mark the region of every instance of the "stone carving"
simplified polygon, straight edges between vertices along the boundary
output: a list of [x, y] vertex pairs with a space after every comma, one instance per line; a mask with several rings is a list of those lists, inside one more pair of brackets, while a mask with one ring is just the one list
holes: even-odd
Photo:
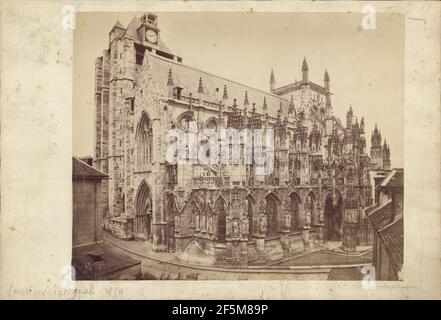
[[347, 221], [350, 222], [357, 222], [358, 220], [358, 210], [356, 209], [348, 209], [346, 212]]
[[206, 227], [206, 212], [202, 212], [201, 216], [200, 227], [200, 228], [202, 232], [206, 232], [207, 228]]
[[226, 237], [228, 238], [232, 236], [232, 224], [230, 219], [227, 219], [226, 222]]
[[200, 216], [198, 211], [196, 211], [195, 220], [195, 230], [198, 231], [200, 230]]
[[286, 214], [285, 212], [285, 227], [288, 231], [289, 230], [291, 229], [292, 219], [291, 215], [288, 211]]
[[267, 231], [267, 217], [266, 212], [261, 212], [259, 216], [259, 231], [261, 234], [265, 234]]
[[310, 210], [306, 210], [305, 215], [305, 226], [309, 228], [311, 224], [311, 212]]
[[214, 215], [212, 214], [211, 213], [208, 217], [208, 233], [210, 234], [214, 234], [215, 229], [214, 222]]
[[180, 223], [180, 218], [179, 214], [175, 214], [174, 219], [174, 226], [175, 230], [179, 227]]
[[325, 210], [321, 209], [319, 211], [319, 221], [324, 221], [324, 211]]
[[249, 217], [247, 216], [246, 215], [242, 222], [242, 235], [248, 235], [249, 233]]
[[232, 236], [235, 238], [239, 237], [239, 221], [236, 219], [234, 219], [232, 223]]

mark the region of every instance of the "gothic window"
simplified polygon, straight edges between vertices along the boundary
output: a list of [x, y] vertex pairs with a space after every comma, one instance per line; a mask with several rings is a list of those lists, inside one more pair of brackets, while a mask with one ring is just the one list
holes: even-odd
[[266, 197], [266, 203], [267, 225], [267, 236], [271, 237], [272, 236], [276, 236], [278, 231], [278, 206], [277, 201], [274, 195], [271, 194]]
[[299, 219], [299, 213], [300, 201], [299, 197], [295, 194], [292, 194], [290, 197], [290, 205], [291, 223], [291, 227], [290, 231], [293, 232], [297, 230], [299, 225], [298, 221]]
[[138, 124], [136, 135], [137, 151], [137, 155], [138, 167], [152, 162], [152, 152], [153, 138], [151, 122], [148, 116], [143, 112], [141, 119]]

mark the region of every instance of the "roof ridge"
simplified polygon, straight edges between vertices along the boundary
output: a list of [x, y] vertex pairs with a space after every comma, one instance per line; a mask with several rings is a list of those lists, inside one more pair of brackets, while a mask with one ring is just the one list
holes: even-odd
[[392, 199], [388, 199], [388, 201], [387, 201], [381, 205], [379, 206], [371, 212], [368, 215], [368, 217], [372, 216], [375, 213], [382, 209], [388, 205], [392, 202]]
[[168, 59], [152, 53], [147, 50], [145, 52], [151, 56], [164, 61], [172, 63], [176, 65], [182, 66], [186, 68], [194, 70], [219, 79], [234, 83], [241, 86], [245, 87], [249, 89], [257, 91], [262, 93], [279, 99], [286, 102], [290, 101], [282, 97], [250, 86], [239, 82], [222, 77], [206, 71], [187, 65], [183, 63], [179, 63], [173, 60]]

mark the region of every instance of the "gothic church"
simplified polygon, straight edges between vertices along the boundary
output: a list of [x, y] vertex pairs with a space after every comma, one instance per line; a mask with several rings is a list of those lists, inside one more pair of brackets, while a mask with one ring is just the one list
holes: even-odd
[[[321, 85], [309, 79], [309, 67], [305, 58], [301, 66], [301, 81], [277, 87], [274, 72], [270, 74], [269, 91], [265, 92], [188, 66], [163, 43], [157, 15], [148, 13], [139, 18], [135, 16], [126, 28], [118, 21], [109, 32], [109, 45], [95, 61], [95, 143], [94, 166], [110, 176], [103, 184], [104, 228], [122, 239], [151, 242], [153, 250], [173, 252], [183, 263], [226, 266], [264, 265], [299, 252], [324, 247], [328, 243], [337, 243], [346, 253], [356, 252], [358, 245], [371, 245], [372, 235], [363, 210], [372, 203], [372, 171], [388, 170], [390, 166], [390, 150], [386, 142], [382, 145], [381, 134], [376, 127], [372, 135], [370, 155], [366, 152], [365, 123], [362, 117], [359, 122], [350, 107], [344, 123], [333, 115], [329, 73], [325, 71]], [[188, 130], [190, 121], [196, 121], [198, 128], [274, 129], [274, 169], [270, 175], [257, 175], [255, 164], [222, 164], [216, 165], [168, 163], [165, 156], [167, 130], [174, 128]]]

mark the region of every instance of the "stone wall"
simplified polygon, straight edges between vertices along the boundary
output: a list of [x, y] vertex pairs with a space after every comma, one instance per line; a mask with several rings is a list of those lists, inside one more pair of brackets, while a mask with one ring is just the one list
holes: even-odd
[[99, 241], [103, 239], [102, 202], [102, 197], [101, 180], [91, 179], [73, 179], [73, 246], [77, 246], [91, 243]]

